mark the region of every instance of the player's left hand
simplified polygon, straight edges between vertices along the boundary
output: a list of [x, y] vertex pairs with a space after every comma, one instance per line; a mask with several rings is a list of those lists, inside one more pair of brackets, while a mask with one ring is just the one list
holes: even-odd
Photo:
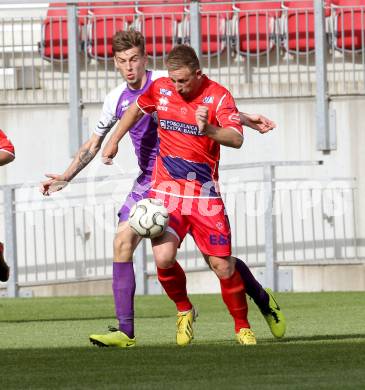
[[102, 154], [102, 162], [107, 165], [112, 165], [113, 163], [113, 158], [117, 155], [118, 151], [118, 144], [113, 142], [110, 138], [109, 140], [103, 149]]
[[63, 175], [54, 174], [50, 174], [48, 173], [44, 175], [49, 178], [49, 179], [40, 183], [39, 189], [41, 193], [45, 196], [49, 196], [53, 193], [59, 191], [61, 191], [68, 183]]
[[243, 124], [253, 129], [258, 131], [262, 134], [266, 133], [272, 130], [276, 127], [276, 123], [272, 121], [264, 116], [259, 114], [245, 114], [244, 120]]
[[195, 116], [197, 124], [199, 128], [199, 132], [205, 134], [206, 130], [206, 127], [208, 123], [208, 107], [204, 106], [198, 106], [197, 110], [195, 112]]

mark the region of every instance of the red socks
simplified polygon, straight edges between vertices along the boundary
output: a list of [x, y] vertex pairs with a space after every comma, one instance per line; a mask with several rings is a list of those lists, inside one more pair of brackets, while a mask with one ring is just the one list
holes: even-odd
[[157, 267], [157, 272], [158, 278], [165, 291], [171, 300], [175, 302], [178, 312], [187, 311], [192, 309], [192, 305], [187, 295], [186, 284], [186, 278], [184, 270], [181, 267], [178, 262], [175, 262], [173, 266], [166, 269], [162, 269]]
[[250, 328], [250, 326], [247, 317], [248, 309], [245, 292], [245, 288], [241, 277], [238, 271], [236, 269], [232, 276], [226, 279], [220, 279], [222, 297], [228, 309], [234, 320], [235, 324], [235, 332], [238, 333], [241, 328]]
[[[247, 317], [248, 308], [245, 293], [245, 288], [241, 277], [236, 269], [231, 277], [227, 279], [220, 279], [222, 298], [234, 320], [236, 333], [238, 333], [241, 328], [250, 328], [250, 327]], [[162, 269], [157, 267], [157, 272], [158, 278], [169, 298], [175, 302], [178, 311], [186, 311], [191, 310], [192, 305], [187, 295], [186, 284], [186, 278], [185, 273], [179, 264], [176, 261], [173, 266], [167, 269]]]

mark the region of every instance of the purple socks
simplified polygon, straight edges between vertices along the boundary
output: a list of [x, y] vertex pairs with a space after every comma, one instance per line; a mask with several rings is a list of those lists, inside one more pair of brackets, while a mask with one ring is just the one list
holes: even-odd
[[132, 262], [120, 263], [122, 262], [113, 262], [113, 289], [115, 308], [116, 316], [119, 322], [119, 330], [127, 334], [129, 338], [134, 338], [134, 298], [136, 285], [135, 284], [135, 276]]
[[[135, 284], [135, 278], [133, 264], [132, 262], [113, 262], [113, 290], [116, 316], [119, 322], [119, 330], [127, 334], [129, 338], [134, 338], [134, 298], [136, 285]], [[268, 295], [261, 285], [255, 278], [245, 263], [236, 257], [236, 268], [240, 274], [245, 286], [246, 292], [254, 301], [262, 312], [268, 312], [269, 297]]]
[[267, 313], [269, 309], [269, 296], [258, 281], [255, 278], [245, 263], [241, 259], [236, 258], [236, 268], [238, 272], [239, 272], [244, 283], [247, 295], [253, 299], [256, 304], [263, 313]]

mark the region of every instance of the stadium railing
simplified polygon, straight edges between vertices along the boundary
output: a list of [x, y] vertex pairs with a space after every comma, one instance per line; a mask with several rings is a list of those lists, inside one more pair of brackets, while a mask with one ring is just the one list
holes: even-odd
[[116, 31], [124, 30], [130, 27], [134, 20], [135, 8], [130, 2], [122, 2], [99, 2], [91, 3], [89, 11], [91, 16], [88, 21], [87, 48], [87, 53], [92, 58], [100, 60], [107, 60], [113, 58], [112, 47], [112, 38]]
[[246, 57], [249, 62], [249, 57], [254, 56], [269, 55], [269, 52], [276, 46], [280, 47], [281, 42], [278, 38], [280, 35], [278, 21], [281, 17], [281, 0], [274, 2], [258, 2], [242, 3], [238, 2], [234, 4], [234, 8], [237, 13], [237, 24], [235, 30], [237, 46], [236, 47], [239, 53]]
[[[201, 42], [201, 53], [208, 61], [217, 56], [221, 56], [226, 48], [229, 51], [231, 45], [232, 33], [232, 20], [234, 15], [232, 3], [228, 3], [212, 2], [208, 0], [202, 0], [200, 4]], [[189, 43], [190, 41], [190, 3], [187, 6], [187, 19], [186, 21], [187, 27], [184, 33], [184, 42]]]
[[[266, 97], [307, 97], [316, 95], [316, 56], [313, 38], [314, 34], [313, 1], [215, 1], [203, 0], [200, 7], [202, 63], [208, 75], [229, 88], [235, 97], [247, 98]], [[10, 3], [8, 11], [0, 16], [0, 104], [41, 104], [68, 103], [69, 79], [67, 13], [63, 3], [53, 3], [48, 7], [32, 9], [32, 3], [26, 2], [23, 10], [12, 11]], [[189, 43], [196, 26], [190, 24], [190, 2], [183, 0], [138, 2], [126, 0], [122, 1], [78, 3], [78, 13], [80, 72], [83, 103], [102, 102], [106, 92], [121, 82], [111, 60], [111, 37], [116, 30], [129, 27], [141, 29], [146, 36], [151, 68], [159, 69], [164, 67], [163, 60], [171, 45], [182, 42]], [[326, 55], [329, 92], [331, 96], [365, 93], [365, 40], [364, 26], [365, 0], [328, 0], [325, 5]], [[28, 16], [27, 8], [36, 16]]]
[[184, 13], [185, 9], [184, 4], [178, 0], [162, 0], [157, 5], [153, 4], [149, 1], [139, 1], [136, 8], [138, 16], [136, 23], [136, 27], [142, 32], [145, 37], [146, 45], [146, 54], [153, 59], [162, 58], [167, 55], [173, 46], [182, 42], [181, 33], [179, 33], [179, 26], [183, 21], [185, 17]]
[[347, 52], [352, 53], [358, 51], [362, 51], [364, 48], [364, 42], [365, 34], [364, 36], [365, 18], [365, 1], [361, 0], [332, 0], [332, 9], [334, 26], [333, 29], [334, 33], [333, 38], [333, 44], [335, 48], [341, 52]]
[[[284, 43], [284, 47], [289, 53], [296, 54], [310, 54], [315, 52], [315, 26], [314, 5], [313, 1], [284, 1], [283, 6], [286, 11], [284, 21], [284, 25], [283, 29], [285, 38]], [[329, 7], [330, 1], [326, 0], [325, 16], [326, 20], [331, 15], [331, 11]]]
[[[67, 14], [66, 3], [50, 3], [47, 11], [47, 15], [42, 25], [42, 40], [38, 43], [40, 55], [45, 59], [51, 61], [64, 61], [68, 59], [68, 43]], [[88, 13], [87, 3], [80, 2], [78, 9], [79, 39], [81, 43], [84, 40], [83, 33], [86, 21], [85, 17]]]
[[[268, 270], [266, 284], [276, 289], [278, 281], [278, 268], [285, 266], [328, 264], [351, 264], [365, 260], [365, 240], [357, 234], [357, 215], [358, 205], [356, 181], [352, 179], [309, 180], [303, 175], [292, 179], [280, 177], [280, 167], [316, 166], [318, 162], [266, 162], [221, 167], [221, 188], [232, 230], [232, 245], [233, 255], [245, 259], [248, 264]], [[6, 257], [12, 269], [11, 278], [7, 285], [9, 296], [16, 296], [20, 288], [51, 284], [107, 279], [111, 278], [113, 238], [117, 221], [116, 215], [136, 174], [121, 176], [78, 179], [61, 192], [53, 194], [51, 198], [40, 199], [38, 185], [13, 185], [0, 187], [0, 218], [5, 218], [0, 237], [5, 237]], [[137, 291], [141, 294], [149, 293], [146, 281], [149, 276], [155, 275], [155, 268], [149, 240], [144, 240], [135, 256]], [[192, 239], [189, 235], [184, 241], [179, 252], [179, 260], [187, 272], [203, 271], [208, 269]], [[313, 171], [311, 177], [320, 177], [319, 172]]]

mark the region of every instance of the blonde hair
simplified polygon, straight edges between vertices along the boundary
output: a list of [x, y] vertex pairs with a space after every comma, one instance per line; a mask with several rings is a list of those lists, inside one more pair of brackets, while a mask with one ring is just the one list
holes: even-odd
[[169, 70], [177, 70], [185, 67], [189, 68], [192, 72], [200, 69], [200, 65], [199, 60], [193, 48], [185, 44], [181, 44], [176, 46], [171, 50], [166, 59], [166, 65]]

